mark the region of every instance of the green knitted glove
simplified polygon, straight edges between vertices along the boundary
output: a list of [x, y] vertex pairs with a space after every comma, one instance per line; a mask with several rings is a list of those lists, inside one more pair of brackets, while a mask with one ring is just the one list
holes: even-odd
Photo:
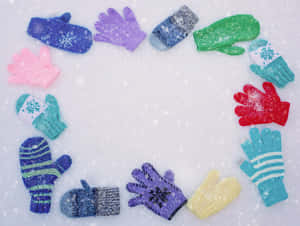
[[195, 31], [193, 34], [195, 42], [197, 46], [197, 51], [211, 51], [215, 50], [229, 55], [240, 55], [244, 53], [245, 49], [241, 47], [235, 46], [231, 46], [237, 42], [253, 40], [259, 35], [260, 31], [260, 26], [258, 21], [251, 15], [234, 15], [234, 16], [223, 18], [225, 19], [220, 20], [201, 30]]

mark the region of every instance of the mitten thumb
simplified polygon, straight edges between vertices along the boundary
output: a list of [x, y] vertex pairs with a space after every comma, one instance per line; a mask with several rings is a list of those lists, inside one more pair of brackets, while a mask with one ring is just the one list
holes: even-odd
[[71, 13], [67, 12], [65, 13], [59, 17], [57, 18], [66, 23], [70, 23], [69, 22], [71, 18]]
[[70, 156], [68, 155], [64, 155], [62, 156], [56, 160], [55, 164], [54, 162], [54, 167], [59, 171], [61, 175], [67, 170], [69, 169], [72, 163], [72, 160]]
[[46, 104], [48, 104], [48, 112], [50, 116], [51, 117], [56, 118], [58, 120], [60, 119], [59, 108], [59, 106], [55, 97], [49, 94], [48, 94], [45, 99]]
[[264, 74], [263, 71], [260, 66], [256, 64], [252, 64], [251, 66], [250, 64], [250, 70], [259, 76], [264, 79], [266, 79]]
[[227, 46], [223, 47], [216, 49], [220, 52], [224, 53], [228, 55], [240, 55], [244, 53], [245, 51], [245, 49], [241, 47], [235, 46]]

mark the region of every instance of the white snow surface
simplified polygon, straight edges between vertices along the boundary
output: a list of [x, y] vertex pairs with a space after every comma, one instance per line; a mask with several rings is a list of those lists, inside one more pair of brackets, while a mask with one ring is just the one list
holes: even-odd
[[[63, 0], [0, 0], [1, 35], [0, 40], [0, 160], [0, 226], [66, 226], [96, 226], [100, 225], [119, 226], [167, 226], [290, 226], [299, 225], [300, 214], [300, 86], [299, 79], [300, 65], [299, 0], [242, 0], [160, 0], [148, 1], [126, 0]], [[240, 146], [248, 137], [249, 127], [238, 126], [238, 119], [234, 114], [233, 93], [242, 90], [243, 84], [250, 83], [261, 89], [263, 80], [249, 70], [250, 61], [247, 53], [240, 56], [230, 56], [215, 52], [197, 52], [191, 35], [175, 47], [165, 52], [154, 50], [146, 39], [133, 54], [121, 47], [95, 42], [89, 52], [83, 55], [72, 54], [51, 48], [51, 56], [54, 64], [61, 68], [61, 74], [57, 81], [47, 90], [25, 86], [9, 85], [7, 67], [15, 53], [26, 47], [37, 54], [43, 44], [27, 35], [26, 30], [30, 18], [36, 16], [45, 17], [58, 16], [67, 11], [72, 13], [71, 23], [83, 25], [95, 32], [94, 25], [100, 12], [112, 7], [120, 11], [125, 6], [132, 7], [143, 30], [149, 34], [155, 26], [178, 9], [183, 4], [187, 5], [200, 17], [195, 29], [200, 29], [226, 16], [246, 13], [253, 14], [261, 24], [260, 38], [268, 39], [276, 46], [295, 74], [295, 82], [277, 91], [282, 99], [291, 102], [289, 120], [284, 128], [274, 124], [258, 126], [281, 130], [286, 173], [284, 181], [289, 195], [288, 200], [268, 208], [263, 205], [256, 187], [239, 168], [239, 163], [246, 158]], [[40, 97], [48, 93], [55, 95], [61, 108], [61, 114], [68, 127], [58, 139], [49, 141], [53, 160], [64, 154], [72, 155], [73, 163], [70, 169], [57, 181], [53, 191], [51, 212], [46, 215], [33, 214], [29, 210], [30, 196], [23, 184], [19, 167], [18, 148], [26, 138], [44, 135], [18, 118], [15, 112], [15, 102], [22, 93], [30, 93]], [[211, 169], [219, 169], [223, 177], [236, 176], [243, 187], [240, 196], [224, 210], [205, 220], [199, 220], [184, 206], [170, 222], [161, 218], [142, 206], [128, 208], [127, 201], [135, 195], [126, 192], [126, 182], [134, 182], [130, 172], [135, 168], [140, 167], [143, 162], [151, 162], [162, 175], [167, 168], [174, 171], [176, 184], [181, 188], [186, 196], [190, 197]], [[119, 186], [121, 195], [121, 212], [119, 216], [72, 219], [63, 215], [59, 208], [59, 200], [66, 191], [80, 187], [80, 179], [86, 179], [91, 186]], [[246, 48], [250, 43], [239, 43]]]

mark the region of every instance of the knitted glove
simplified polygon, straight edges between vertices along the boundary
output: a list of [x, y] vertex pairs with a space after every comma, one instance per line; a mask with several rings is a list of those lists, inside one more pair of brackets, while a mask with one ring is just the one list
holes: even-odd
[[31, 199], [30, 210], [35, 213], [47, 213], [50, 211], [51, 201], [51, 196], [55, 181], [71, 166], [72, 162], [70, 156], [64, 155], [59, 158], [54, 162], [52, 161], [50, 149], [48, 143], [44, 138], [40, 137], [33, 137], [24, 141], [20, 148], [20, 152], [19, 154], [22, 177], [25, 187], [30, 191]]
[[224, 208], [232, 202], [239, 195], [241, 190], [241, 186], [237, 180], [237, 179], [233, 177], [224, 179], [220, 181], [219, 171], [213, 170], [209, 172], [207, 177], [201, 185], [196, 191], [193, 195], [188, 201], [187, 206], [193, 213], [201, 219], [204, 219], [218, 212]]
[[274, 50], [270, 42], [262, 39], [259, 39], [252, 42], [249, 48], [250, 58], [255, 62], [250, 67], [251, 71], [252, 71], [259, 76], [267, 81], [271, 82], [275, 85], [280, 88], [284, 87], [288, 82], [294, 81], [294, 73], [292, 72], [283, 58], [279, 53]]
[[258, 21], [251, 15], [236, 15], [227, 17], [214, 23], [207, 27], [201, 30], [193, 32], [194, 39], [197, 46], [197, 51], [218, 51], [230, 55], [242, 55], [245, 51], [243, 47], [233, 46], [236, 42], [253, 40], [259, 35], [260, 31], [260, 26]]
[[45, 99], [45, 101], [41, 101], [41, 100], [31, 95], [27, 94], [24, 94], [17, 99], [16, 108], [17, 113], [22, 119], [31, 123], [34, 127], [42, 132], [49, 138], [53, 140], [57, 138], [64, 130], [67, 127], [64, 122], [62, 122], [60, 118], [59, 107], [56, 98], [53, 96], [48, 94]]
[[141, 30], [133, 12], [129, 7], [125, 7], [123, 10], [124, 19], [115, 9], [110, 8], [107, 10], [107, 14], [103, 13], [99, 14], [99, 21], [96, 22], [95, 27], [98, 32], [94, 37], [94, 40], [97, 41], [110, 43], [116, 45], [122, 46], [131, 51], [134, 51], [145, 38], [147, 34]]
[[277, 94], [274, 86], [268, 82], [264, 82], [263, 86], [265, 93], [262, 92], [253, 86], [251, 85], [245, 85], [243, 89], [244, 93], [239, 92], [234, 95], [234, 98], [236, 101], [245, 106], [236, 106], [235, 111], [236, 115], [240, 117], [239, 122], [240, 126], [245, 126], [259, 124], [271, 123], [273, 122], [283, 126], [286, 124], [288, 118], [289, 112], [290, 103], [286, 102], [282, 102]]
[[263, 129], [260, 134], [258, 128], [251, 128], [250, 131], [250, 135], [251, 141], [247, 140], [243, 145], [242, 143], [242, 148], [249, 160], [242, 163], [240, 167], [243, 172], [248, 175], [254, 184], [257, 186], [262, 199], [267, 207], [271, 206], [288, 198], [283, 181], [284, 173], [284, 164], [282, 156], [281, 145], [281, 135], [279, 131], [272, 131], [269, 129]]
[[93, 41], [92, 38], [92, 33], [86, 28], [81, 26], [70, 24], [71, 14], [69, 13], [64, 13], [61, 17], [45, 18], [41, 18], [37, 17], [31, 18], [29, 25], [27, 29], [27, 33], [34, 38], [39, 40], [45, 44], [56, 48], [74, 53], [78, 53], [82, 54], [88, 51], [92, 45]]
[[176, 213], [187, 201], [185, 197], [180, 189], [174, 185], [174, 177], [173, 172], [167, 171], [165, 177], [161, 177], [158, 173], [149, 162], [142, 165], [142, 170], [138, 169], [134, 169], [132, 172], [132, 176], [140, 183], [127, 183], [127, 191], [138, 194], [138, 196], [129, 200], [128, 205], [132, 207], [142, 204], [144, 205], [158, 215], [170, 220]]
[[25, 48], [18, 54], [14, 55], [12, 64], [8, 64], [8, 71], [13, 75], [8, 78], [9, 83], [19, 84], [23, 84], [35, 86], [39, 86], [43, 88], [48, 88], [55, 80], [58, 76], [60, 72], [58, 68], [52, 65], [50, 56], [50, 52], [48, 47], [41, 47], [39, 57], [35, 56], [30, 50]]
[[103, 188], [91, 188], [84, 179], [80, 181], [84, 189], [73, 189], [65, 193], [61, 199], [60, 204], [60, 208], [62, 213], [69, 217], [78, 217], [97, 216], [101, 216], [118, 215], [120, 212], [120, 200], [119, 189], [118, 187], [110, 188], [105, 187]]
[[152, 46], [156, 49], [161, 50], [166, 50], [174, 46], [180, 42], [187, 37], [190, 32], [191, 32], [198, 21], [199, 20], [196, 14], [193, 13], [188, 7], [184, 5], [176, 12], [171, 16], [164, 20], [164, 21], [154, 28], [150, 37], [150, 42]]

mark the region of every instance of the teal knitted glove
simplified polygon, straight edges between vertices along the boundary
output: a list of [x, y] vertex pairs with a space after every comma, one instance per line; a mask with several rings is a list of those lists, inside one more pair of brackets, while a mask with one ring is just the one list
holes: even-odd
[[57, 138], [64, 130], [67, 127], [64, 122], [62, 122], [60, 118], [59, 107], [56, 98], [53, 96], [48, 94], [45, 99], [45, 101], [41, 101], [41, 100], [31, 95], [27, 94], [22, 94], [17, 101], [16, 108], [17, 113], [20, 117], [26, 121], [30, 122], [34, 127], [42, 132], [49, 138], [53, 140]]
[[251, 42], [249, 49], [250, 58], [255, 62], [250, 67], [251, 71], [267, 81], [271, 82], [279, 88], [283, 88], [288, 82], [292, 82], [294, 79], [294, 73], [290, 69], [285, 61], [281, 55], [273, 49], [271, 43], [266, 40], [260, 39]]
[[279, 131], [272, 131], [269, 129], [262, 129], [261, 134], [257, 128], [251, 128], [250, 131], [250, 135], [252, 142], [248, 140], [242, 145], [242, 149], [248, 157], [250, 161], [245, 161], [240, 165], [241, 170], [247, 174], [250, 178], [254, 184], [258, 186], [258, 189], [263, 200], [265, 205], [268, 207], [273, 205], [288, 198], [283, 181], [284, 173], [284, 164], [282, 156], [281, 145], [281, 135]]

